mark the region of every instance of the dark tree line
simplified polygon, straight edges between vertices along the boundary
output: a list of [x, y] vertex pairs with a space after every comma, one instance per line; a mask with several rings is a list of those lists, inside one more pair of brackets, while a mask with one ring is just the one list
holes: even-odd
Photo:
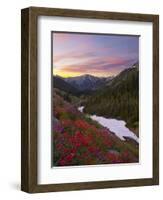
[[125, 120], [128, 124], [129, 126], [134, 127], [138, 127], [139, 115], [139, 76], [138, 69], [136, 68], [132, 68], [124, 71], [111, 82], [111, 84], [106, 87], [102, 90], [98, 91], [97, 92], [96, 94], [89, 97], [85, 105], [85, 109], [84, 111], [91, 114], [95, 114], [100, 116], [104, 116], [110, 118], [114, 118], [121, 119]]

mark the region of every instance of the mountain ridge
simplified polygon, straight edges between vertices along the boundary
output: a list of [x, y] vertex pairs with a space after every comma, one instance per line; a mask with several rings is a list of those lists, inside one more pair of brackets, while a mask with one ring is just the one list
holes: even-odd
[[80, 91], [94, 91], [100, 88], [105, 85], [107, 81], [111, 80], [113, 77], [110, 76], [106, 77], [99, 77], [88, 74], [83, 75], [74, 77], [64, 78], [65, 81], [76, 88]]
[[79, 91], [74, 87], [66, 82], [62, 77], [58, 76], [53, 76], [53, 87], [56, 88], [57, 88], [64, 91], [68, 93], [70, 93], [74, 95], [78, 95], [79, 93]]
[[131, 67], [124, 70], [120, 73], [113, 79], [103, 88], [88, 98], [85, 104], [84, 112], [91, 114], [95, 114], [99, 116], [105, 116], [103, 117], [122, 119], [126, 121], [129, 125], [131, 127], [136, 127], [138, 126], [139, 116], [139, 72], [138, 67]]

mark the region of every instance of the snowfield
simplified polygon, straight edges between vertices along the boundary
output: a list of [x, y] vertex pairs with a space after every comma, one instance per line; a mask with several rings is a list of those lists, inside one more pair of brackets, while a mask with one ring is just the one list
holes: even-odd
[[84, 106], [80, 106], [82, 107], [78, 107], [78, 110], [81, 112], [83, 112]]
[[[122, 120], [113, 119], [102, 117], [103, 116], [90, 115], [90, 118], [95, 121], [96, 121], [104, 127], [108, 128], [111, 132], [115, 133], [116, 136], [120, 138], [120, 139], [124, 141], [125, 139], [125, 137], [131, 138], [135, 140], [137, 142], [139, 142], [139, 138], [132, 132], [126, 127], [126, 122]], [[80, 107], [77, 109], [81, 112], [83, 112], [84, 106]]]
[[125, 126], [126, 124], [126, 122], [122, 120], [112, 119], [107, 119], [107, 118], [94, 115], [90, 116], [90, 118], [96, 121], [103, 126], [109, 129], [110, 131], [115, 133], [117, 137], [118, 137], [122, 140], [126, 140], [125, 139], [124, 137], [128, 137], [133, 139], [137, 142], [139, 142], [139, 141], [138, 137]]

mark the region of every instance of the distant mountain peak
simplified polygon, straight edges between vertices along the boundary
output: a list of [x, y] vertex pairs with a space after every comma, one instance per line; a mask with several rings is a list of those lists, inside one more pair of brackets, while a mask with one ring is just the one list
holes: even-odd
[[107, 82], [112, 78], [110, 77], [99, 77], [88, 74], [83, 74], [85, 75], [75, 76], [77, 77], [64, 78], [65, 81], [75, 87], [80, 91], [93, 91], [100, 88], [101, 87], [105, 86], [106, 82]]

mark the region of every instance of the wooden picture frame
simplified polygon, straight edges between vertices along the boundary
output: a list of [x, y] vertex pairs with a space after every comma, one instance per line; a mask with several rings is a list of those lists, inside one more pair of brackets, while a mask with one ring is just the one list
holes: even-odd
[[[143, 14], [139, 14], [123, 13], [80, 10], [75, 10], [52, 8], [29, 7], [29, 8], [22, 9], [21, 14], [21, 88], [21, 190], [29, 193], [46, 192], [65, 191], [72, 190], [95, 189], [136, 186], [159, 185], [159, 15]], [[81, 182], [71, 183], [53, 184], [39, 185], [37, 182], [38, 173], [37, 166], [38, 168], [37, 157], [37, 141], [38, 137], [37, 132], [37, 119], [38, 115], [37, 104], [37, 87], [38, 89], [37, 80], [37, 68], [38, 70], [37, 61], [37, 20], [39, 16], [56, 16], [80, 18], [91, 19], [102, 19], [131, 21], [146, 22], [152, 22], [153, 26], [153, 174], [152, 178], [133, 179], [123, 180]]]

